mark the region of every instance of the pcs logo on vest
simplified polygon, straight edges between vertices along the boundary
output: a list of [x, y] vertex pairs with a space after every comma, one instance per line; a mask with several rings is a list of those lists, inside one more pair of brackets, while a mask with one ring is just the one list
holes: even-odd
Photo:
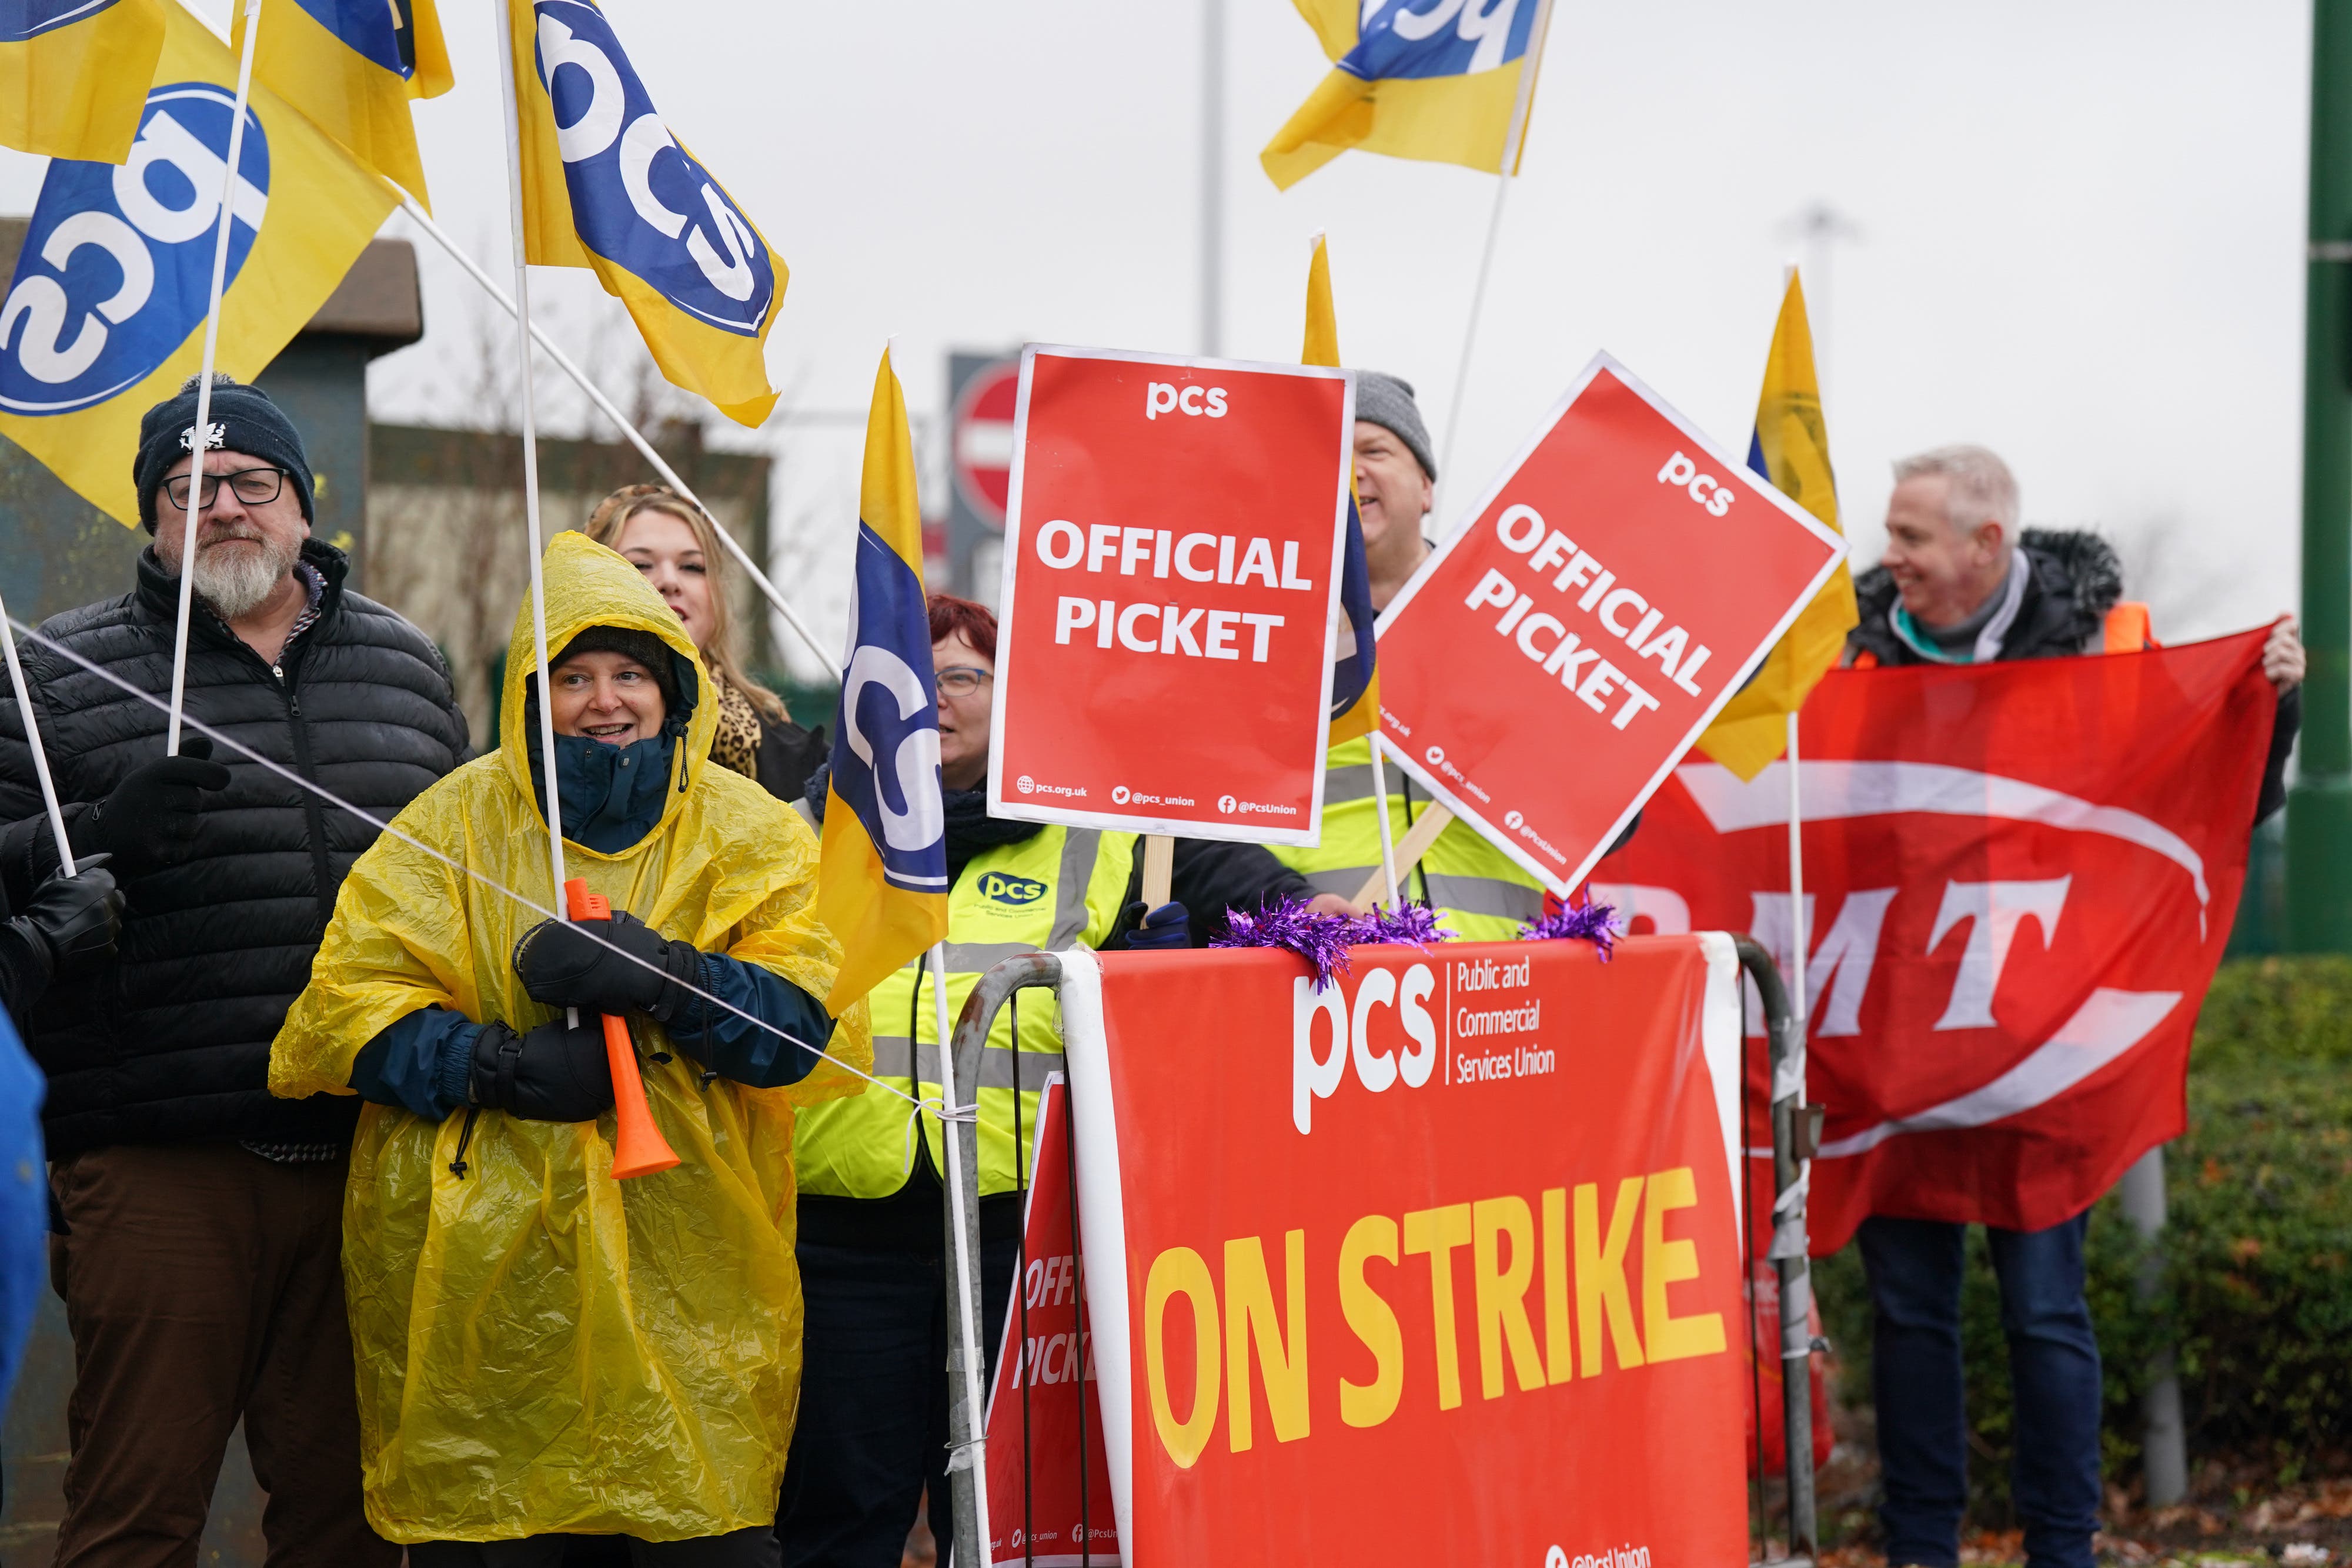
[[1033, 904], [1045, 896], [1048, 890], [1046, 883], [1041, 881], [994, 872], [985, 873], [979, 880], [978, 890], [982, 895], [995, 903], [1018, 907]]

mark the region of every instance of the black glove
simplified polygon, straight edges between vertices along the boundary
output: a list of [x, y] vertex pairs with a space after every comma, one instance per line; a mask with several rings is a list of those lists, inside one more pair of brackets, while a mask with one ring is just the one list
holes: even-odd
[[181, 756], [163, 758], [135, 768], [82, 819], [74, 835], [78, 853], [100, 853], [114, 855], [129, 875], [175, 864], [184, 860], [192, 848], [203, 808], [202, 792], [225, 789], [232, 779], [227, 767], [211, 760], [212, 744], [207, 737], [193, 737], [184, 739]]
[[[625, 911], [615, 911], [609, 920], [573, 925], [549, 919], [525, 932], [512, 954], [512, 967], [531, 998], [544, 1004], [614, 1014], [631, 1010], [643, 1012], [667, 1025], [694, 996], [688, 987], [701, 987], [700, 954], [687, 943], [669, 941]], [[646, 963], [635, 963], [591, 938], [591, 934]]]
[[103, 854], [79, 858], [80, 875], [55, 874], [37, 889], [24, 914], [10, 922], [35, 947], [46, 949], [52, 975], [112, 951], [120, 928], [120, 917], [125, 900], [105, 866], [109, 857]]
[[1124, 946], [1130, 950], [1185, 950], [1192, 946], [1188, 912], [1183, 904], [1171, 901], [1147, 912], [1140, 902], [1128, 905], [1126, 916], [1134, 923], [1126, 934]]
[[527, 1119], [572, 1123], [592, 1121], [614, 1105], [614, 1093], [601, 1026], [591, 1021], [572, 1029], [559, 1018], [520, 1036], [502, 1024], [488, 1023], [476, 1040], [470, 1094], [474, 1103]]

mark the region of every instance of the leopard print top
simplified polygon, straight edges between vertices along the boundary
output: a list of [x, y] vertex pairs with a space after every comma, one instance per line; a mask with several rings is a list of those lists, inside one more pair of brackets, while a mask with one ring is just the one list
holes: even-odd
[[746, 777], [756, 778], [756, 759], [762, 732], [757, 709], [748, 697], [714, 674], [712, 683], [718, 698], [717, 712], [718, 721], [710, 755], [716, 763]]

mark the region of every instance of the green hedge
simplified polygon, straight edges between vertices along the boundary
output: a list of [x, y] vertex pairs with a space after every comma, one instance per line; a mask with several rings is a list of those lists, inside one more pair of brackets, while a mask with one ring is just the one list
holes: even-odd
[[[2166, 1150], [2171, 1213], [2152, 1300], [2135, 1289], [2146, 1258], [2112, 1195], [2096, 1207], [2089, 1232], [2089, 1294], [2105, 1364], [2107, 1479], [2127, 1488], [2137, 1479], [2141, 1398], [2151, 1354], [2164, 1343], [2176, 1344], [2192, 1458], [2255, 1466], [2286, 1482], [2352, 1451], [2352, 959], [2256, 959], [2224, 967], [2201, 1013], [2189, 1076], [2190, 1132]], [[1986, 1526], [2007, 1524], [2011, 1414], [1997, 1289], [1980, 1232], [1972, 1233], [1962, 1302], [1976, 1519]], [[1851, 1247], [1815, 1266], [1826, 1327], [1842, 1357], [1841, 1397], [1856, 1405], [1869, 1401], [1870, 1312], [1859, 1256]]]

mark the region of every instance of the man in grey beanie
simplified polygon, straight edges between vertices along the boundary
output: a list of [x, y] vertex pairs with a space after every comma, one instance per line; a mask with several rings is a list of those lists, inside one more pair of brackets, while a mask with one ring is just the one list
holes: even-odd
[[1354, 472], [1370, 582], [1370, 599], [1375, 611], [1384, 610], [1432, 549], [1423, 531], [1433, 503], [1435, 470], [1429, 436], [1410, 383], [1387, 373], [1368, 371], [1356, 372], [1356, 422], [1354, 438]]
[[[401, 1552], [372, 1533], [362, 1511], [355, 1385], [341, 1268], [341, 1211], [357, 1099], [275, 1100], [267, 1088], [268, 1048], [308, 972], [344, 876], [376, 829], [295, 782], [316, 782], [382, 821], [466, 758], [467, 732], [437, 650], [414, 625], [345, 588], [344, 556], [310, 535], [313, 480], [296, 426], [265, 392], [217, 380], [205, 432], [194, 430], [195, 382], [147, 412], [132, 465], [142, 519], [154, 536], [129, 594], [51, 617], [24, 648], [23, 663], [76, 857], [104, 854], [126, 900], [118, 946], [56, 979], [21, 1032], [48, 1080], [42, 1114], [58, 1232], [50, 1238], [51, 1270], [76, 1347], [59, 1567], [194, 1562], [226, 1446], [240, 1420], [268, 1504], [262, 1526], [271, 1561], [395, 1568]], [[14, 701], [0, 699], [0, 887], [12, 907], [55, 871], [58, 857]], [[218, 756], [202, 732], [163, 753], [182, 570], [194, 521], [184, 713], [250, 751]]]
[[[1383, 371], [1355, 371], [1357, 420], [1353, 440], [1353, 469], [1373, 607], [1384, 611], [1433, 550], [1424, 533], [1436, 476], [1430, 438], [1409, 382]], [[1479, 837], [1465, 821], [1447, 825], [1404, 881], [1404, 896], [1433, 906], [1454, 935], [1475, 940], [1506, 940], [1544, 912], [1544, 889], [1533, 877]], [[1274, 850], [1277, 859], [1306, 876], [1317, 892], [1351, 898], [1382, 862], [1369, 747], [1361, 737], [1331, 747], [1328, 754], [1322, 836], [1317, 845]], [[1431, 803], [1401, 772], [1388, 773], [1391, 839], [1400, 841]]]

